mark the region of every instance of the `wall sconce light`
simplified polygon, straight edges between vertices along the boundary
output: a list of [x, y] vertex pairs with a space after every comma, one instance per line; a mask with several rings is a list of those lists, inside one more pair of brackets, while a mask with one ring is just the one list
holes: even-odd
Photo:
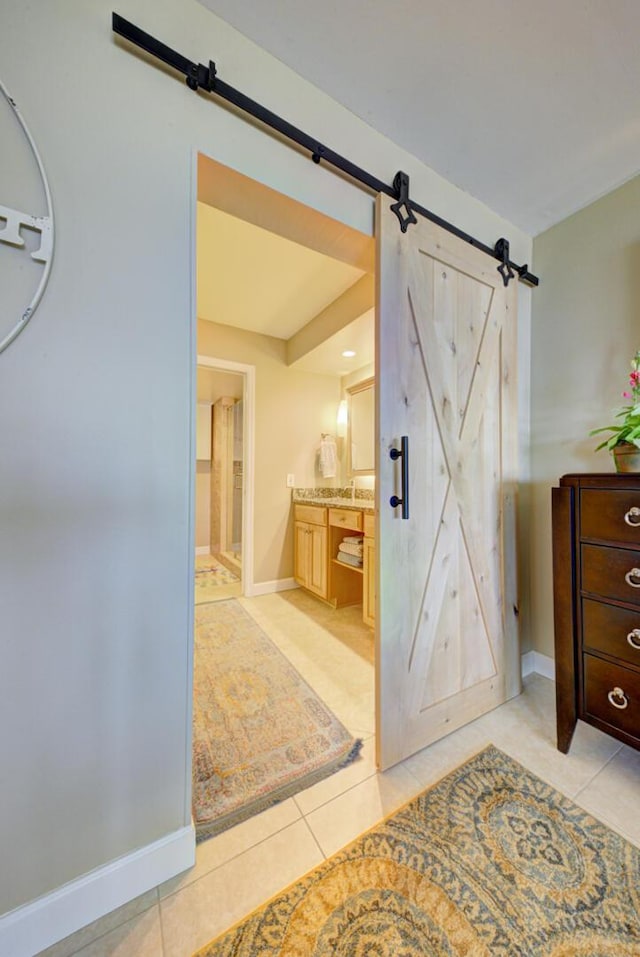
[[346, 437], [347, 427], [348, 412], [347, 405], [347, 401], [344, 399], [340, 401], [338, 406], [336, 424], [336, 430], [338, 437]]

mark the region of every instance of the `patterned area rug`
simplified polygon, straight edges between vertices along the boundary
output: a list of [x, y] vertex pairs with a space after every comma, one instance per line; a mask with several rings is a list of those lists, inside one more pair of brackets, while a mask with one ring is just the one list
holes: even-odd
[[219, 596], [221, 587], [231, 585], [239, 582], [239, 578], [222, 564], [210, 555], [196, 556], [195, 569], [195, 601], [196, 605], [216, 600]]
[[640, 953], [640, 852], [518, 764], [491, 746], [249, 917], [230, 932], [198, 951], [198, 957], [294, 957], [490, 957], [638, 957]]
[[193, 810], [198, 840], [210, 837], [322, 779], [354, 760], [360, 751], [362, 742], [353, 738], [245, 610], [235, 599], [197, 607], [194, 680]]

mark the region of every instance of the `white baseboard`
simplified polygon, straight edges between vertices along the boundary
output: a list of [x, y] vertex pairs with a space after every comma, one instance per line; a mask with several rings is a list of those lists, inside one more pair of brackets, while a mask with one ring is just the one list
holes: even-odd
[[553, 658], [534, 651], [531, 651], [521, 656], [521, 673], [523, 678], [533, 673], [536, 673], [551, 680], [555, 680], [555, 663]]
[[195, 549], [195, 554], [198, 555], [206, 555], [210, 553], [210, 547], [207, 545], [203, 546], [197, 546]]
[[15, 957], [31, 957], [83, 927], [190, 867], [195, 863], [195, 832], [193, 826], [188, 826], [136, 851], [88, 873], [35, 900], [0, 917], [0, 954]]
[[294, 578], [287, 578], [263, 582], [253, 583], [250, 590], [246, 590], [245, 594], [251, 597], [279, 592], [299, 587]]

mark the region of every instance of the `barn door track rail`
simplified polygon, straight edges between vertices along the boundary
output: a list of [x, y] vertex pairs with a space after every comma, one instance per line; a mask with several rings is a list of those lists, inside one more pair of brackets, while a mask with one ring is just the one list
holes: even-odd
[[398, 218], [402, 232], [406, 232], [410, 225], [417, 223], [416, 213], [498, 260], [500, 264], [497, 268], [501, 275], [505, 286], [517, 275], [520, 281], [532, 287], [539, 285], [539, 278], [529, 272], [527, 264], [520, 266], [510, 260], [509, 241], [501, 237], [493, 248], [478, 240], [411, 199], [409, 195], [409, 176], [401, 171], [397, 173], [391, 186], [387, 184], [220, 79], [213, 60], [206, 66], [188, 59], [114, 12], [112, 16], [112, 27], [114, 32], [183, 75], [189, 88], [196, 92], [200, 90], [216, 95], [309, 152], [315, 164], [322, 162], [333, 167], [374, 193], [382, 193], [395, 200], [392, 208]]

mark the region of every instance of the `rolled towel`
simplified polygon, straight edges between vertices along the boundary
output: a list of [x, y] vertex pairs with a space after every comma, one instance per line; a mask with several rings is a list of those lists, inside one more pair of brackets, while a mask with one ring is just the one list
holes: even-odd
[[362, 544], [348, 543], [343, 540], [339, 547], [339, 551], [343, 553], [349, 554], [361, 558], [363, 554], [363, 548]]
[[343, 563], [356, 567], [362, 567], [363, 563], [362, 558], [340, 551], [338, 553], [337, 560]]

